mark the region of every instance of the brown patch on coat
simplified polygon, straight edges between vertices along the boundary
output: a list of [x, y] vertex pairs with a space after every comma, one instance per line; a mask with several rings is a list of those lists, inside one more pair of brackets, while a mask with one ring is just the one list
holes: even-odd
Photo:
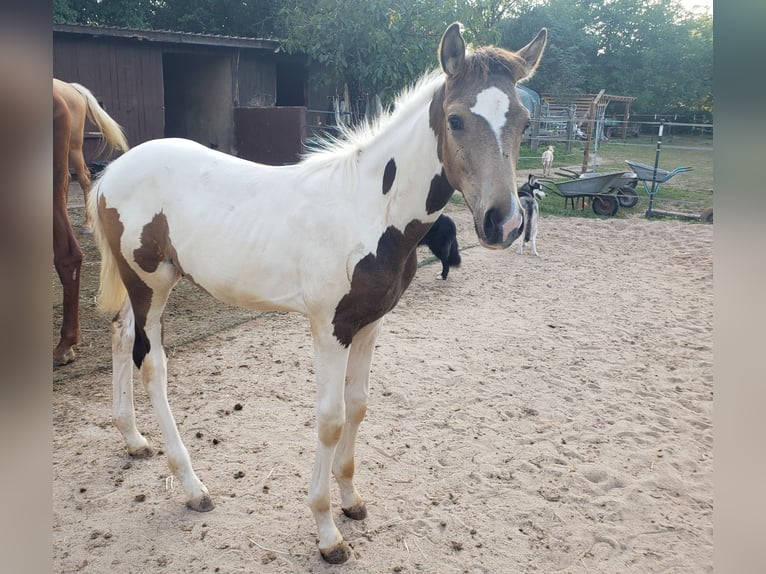
[[340, 467], [337, 478], [344, 479], [353, 479], [355, 471], [355, 462], [353, 458]]
[[444, 112], [443, 107], [446, 94], [446, 85], [443, 85], [437, 89], [429, 106], [429, 124], [437, 139], [437, 156], [442, 166], [444, 162], [443, 156], [444, 136], [444, 132], [446, 128]]
[[415, 248], [432, 224], [414, 220], [408, 223], [403, 233], [391, 225], [379, 238], [376, 253], [369, 253], [356, 264], [352, 277], [350, 290], [338, 303], [333, 320], [334, 329], [333, 333], [340, 343], [346, 347], [350, 345], [355, 334], [363, 327], [380, 318], [393, 309], [414, 277], [417, 266], [417, 257]]
[[141, 243], [139, 248], [135, 249], [133, 253], [134, 259], [141, 269], [149, 273], [155, 272], [161, 263], [169, 259], [167, 252], [170, 245], [169, 230], [166, 216], [161, 211], [154, 216], [150, 222], [143, 227], [141, 235]]
[[133, 359], [136, 366], [140, 368], [144, 358], [150, 352], [150, 343], [145, 332], [146, 319], [151, 304], [153, 293], [150, 287], [143, 282], [137, 274], [129, 265], [121, 251], [121, 238], [124, 232], [124, 226], [121, 221], [117, 209], [107, 207], [105, 199], [102, 195], [99, 199], [98, 211], [103, 231], [116, 262], [121, 277], [131, 302], [135, 318], [135, 338], [133, 350]]
[[335, 445], [340, 439], [343, 428], [343, 424], [328, 424], [320, 422], [318, 424], [318, 437], [323, 444], [328, 446]]

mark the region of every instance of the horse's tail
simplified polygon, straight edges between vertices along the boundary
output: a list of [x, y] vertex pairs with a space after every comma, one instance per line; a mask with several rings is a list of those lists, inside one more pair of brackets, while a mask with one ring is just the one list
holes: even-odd
[[101, 178], [99, 178], [89, 194], [87, 208], [93, 227], [93, 235], [101, 256], [100, 281], [98, 296], [98, 308], [103, 312], [109, 314], [117, 313], [122, 307], [127, 296], [127, 291], [120, 275], [116, 259], [105, 233], [98, 208], [99, 199], [101, 195], [100, 190]]
[[71, 86], [83, 96], [87, 103], [87, 113], [88, 117], [93, 123], [97, 125], [104, 137], [105, 143], [102, 141], [98, 154], [102, 153], [107, 146], [110, 154], [116, 150], [120, 150], [124, 152], [128, 151], [129, 147], [122, 127], [103, 110], [94, 96], [88, 89], [81, 85], [73, 82]]

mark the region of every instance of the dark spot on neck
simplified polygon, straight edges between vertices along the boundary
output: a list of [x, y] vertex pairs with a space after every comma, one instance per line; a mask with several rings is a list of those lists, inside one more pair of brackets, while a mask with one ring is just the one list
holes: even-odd
[[434, 213], [444, 208], [451, 197], [455, 190], [453, 186], [449, 182], [445, 174], [443, 168], [441, 173], [432, 178], [429, 191], [426, 200], [426, 209], [428, 214]]
[[395, 179], [396, 173], [396, 164], [394, 158], [391, 158], [387, 163], [384, 170], [382, 186], [382, 191], [384, 195], [388, 193], [391, 189], [393, 185]]

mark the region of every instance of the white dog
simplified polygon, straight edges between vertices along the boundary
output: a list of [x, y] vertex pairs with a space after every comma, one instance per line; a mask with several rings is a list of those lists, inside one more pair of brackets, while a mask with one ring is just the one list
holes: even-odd
[[523, 247], [525, 243], [531, 243], [532, 253], [538, 257], [536, 246], [536, 237], [538, 228], [539, 208], [537, 198], [543, 199], [546, 195], [542, 190], [540, 184], [532, 174], [529, 174], [527, 182], [518, 189], [518, 195], [523, 210], [524, 218], [524, 237], [519, 239], [517, 254], [523, 254]]
[[547, 149], [542, 155], [543, 177], [549, 177], [553, 163], [554, 157], [554, 147], [549, 145]]

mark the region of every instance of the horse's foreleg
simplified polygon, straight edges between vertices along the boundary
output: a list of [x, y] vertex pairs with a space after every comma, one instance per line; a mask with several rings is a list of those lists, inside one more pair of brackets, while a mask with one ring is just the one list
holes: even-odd
[[308, 502], [317, 525], [319, 541], [318, 546], [323, 559], [331, 563], [342, 563], [348, 559], [350, 552], [335, 524], [331, 512], [330, 487], [330, 478], [337, 445], [343, 431], [345, 418], [344, 395], [344, 380], [349, 351], [330, 335], [326, 337], [319, 335], [317, 326], [312, 323], [315, 346], [315, 365], [317, 386], [316, 414], [318, 439], [316, 457], [309, 489]]
[[53, 360], [55, 365], [64, 365], [75, 360], [76, 356], [73, 346], [81, 341], [79, 314], [79, 303], [80, 271], [83, 258], [83, 254], [74, 236], [65, 208], [54, 202], [53, 220], [54, 260], [54, 265], [62, 285], [63, 294], [62, 317], [62, 324], [60, 332], [60, 340], [53, 353]]
[[150, 346], [149, 352], [144, 357], [140, 369], [142, 380], [149, 396], [162, 433], [168, 458], [168, 464], [171, 471], [180, 481], [185, 493], [187, 506], [194, 510], [202, 512], [211, 510], [215, 507], [207, 489], [193, 470], [188, 452], [179, 433], [167, 399], [167, 360], [162, 344], [162, 328], [159, 316], [153, 317], [150, 311], [145, 330]]
[[369, 390], [370, 367], [374, 350], [374, 346], [382, 324], [382, 318], [359, 331], [354, 337], [349, 354], [344, 396], [346, 412], [345, 422], [333, 463], [333, 472], [340, 489], [342, 510], [349, 518], [360, 520], [367, 516], [367, 510], [363, 500], [356, 490], [353, 481], [355, 469], [354, 453], [357, 431], [366, 413]]
[[113, 423], [122, 435], [126, 443], [128, 452], [131, 456], [139, 458], [151, 456], [153, 452], [146, 438], [140, 434], [136, 426], [135, 412], [134, 408], [132, 370], [133, 372], [132, 351], [135, 338], [135, 320], [132, 308], [127, 298], [124, 306], [113, 320], [111, 326], [113, 370]]

